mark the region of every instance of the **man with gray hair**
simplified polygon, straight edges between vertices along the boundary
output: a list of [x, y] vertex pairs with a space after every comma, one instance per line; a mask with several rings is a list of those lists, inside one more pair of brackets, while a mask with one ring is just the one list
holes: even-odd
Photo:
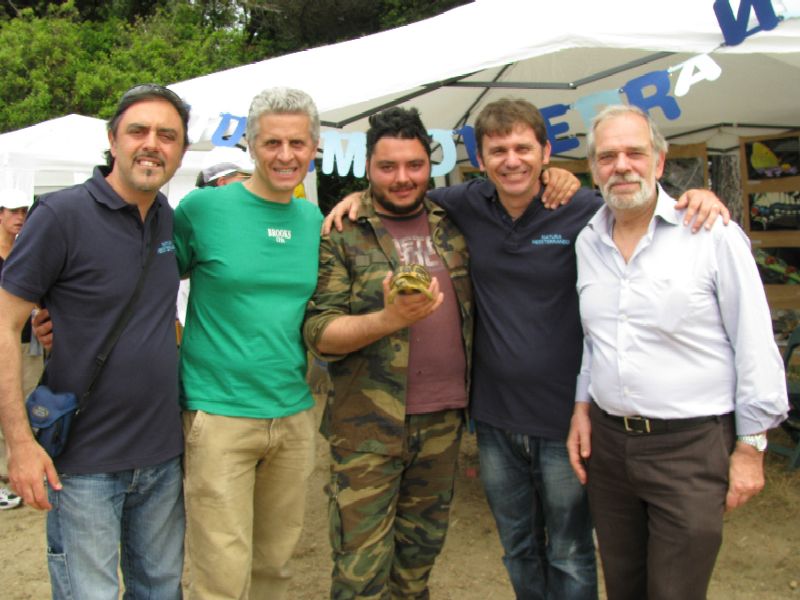
[[181, 274], [190, 276], [191, 289], [181, 352], [181, 403], [184, 411], [187, 550], [190, 563], [189, 599], [279, 599], [285, 597], [289, 579], [288, 563], [302, 530], [307, 479], [313, 469], [315, 428], [312, 413], [313, 399], [305, 379], [306, 353], [301, 334], [305, 307], [316, 286], [321, 216], [318, 207], [291, 195], [308, 171], [319, 141], [319, 115], [311, 98], [302, 91], [275, 87], [254, 97], [248, 114], [247, 141], [256, 167], [250, 180], [221, 187], [206, 187], [187, 194], [176, 210], [174, 237]]
[[606, 108], [595, 119], [588, 137], [588, 157], [594, 178], [606, 202], [578, 237], [576, 246], [581, 318], [585, 334], [583, 361], [567, 445], [573, 469], [582, 483], [586, 483], [602, 560], [608, 597], [612, 600], [650, 598], [704, 600], [720, 543], [724, 511], [740, 506], [762, 489], [766, 431], [786, 417], [787, 403], [783, 364], [773, 339], [769, 309], [746, 236], [738, 226], [715, 227], [706, 235], [694, 236], [680, 224], [683, 215], [674, 209], [675, 203], [656, 182], [663, 173], [667, 144], [647, 114], [637, 108], [619, 105]]

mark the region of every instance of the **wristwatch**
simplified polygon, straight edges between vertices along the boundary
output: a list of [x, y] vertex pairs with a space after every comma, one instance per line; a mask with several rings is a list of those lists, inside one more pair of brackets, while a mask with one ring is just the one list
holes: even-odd
[[737, 436], [738, 441], [742, 442], [753, 447], [760, 452], [764, 452], [767, 448], [767, 437], [766, 433], [760, 433], [756, 434]]

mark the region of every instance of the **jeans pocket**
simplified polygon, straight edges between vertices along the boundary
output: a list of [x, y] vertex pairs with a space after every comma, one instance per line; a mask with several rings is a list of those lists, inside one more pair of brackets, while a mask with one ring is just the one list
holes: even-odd
[[67, 567], [67, 559], [66, 554], [53, 552], [49, 548], [47, 554], [48, 566], [51, 583], [53, 600], [73, 600], [72, 588], [69, 576], [69, 571]]

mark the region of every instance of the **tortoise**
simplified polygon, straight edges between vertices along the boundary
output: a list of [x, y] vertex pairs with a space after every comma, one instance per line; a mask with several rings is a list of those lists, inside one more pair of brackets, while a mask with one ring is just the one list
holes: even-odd
[[391, 280], [390, 287], [390, 293], [388, 297], [388, 303], [392, 303], [398, 293], [403, 295], [417, 293], [422, 293], [429, 299], [434, 299], [428, 288], [431, 283], [432, 279], [430, 274], [424, 266], [417, 264], [401, 265], [395, 272]]

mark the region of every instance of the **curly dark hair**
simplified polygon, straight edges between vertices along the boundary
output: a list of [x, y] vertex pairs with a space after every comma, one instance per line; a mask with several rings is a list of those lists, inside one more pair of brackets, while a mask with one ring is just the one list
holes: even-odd
[[422, 144], [430, 158], [432, 139], [421, 120], [418, 110], [414, 108], [407, 109], [399, 107], [392, 107], [368, 117], [370, 126], [367, 132], [366, 139], [367, 159], [371, 158], [377, 143], [382, 137], [393, 137], [403, 139], [418, 139]]

